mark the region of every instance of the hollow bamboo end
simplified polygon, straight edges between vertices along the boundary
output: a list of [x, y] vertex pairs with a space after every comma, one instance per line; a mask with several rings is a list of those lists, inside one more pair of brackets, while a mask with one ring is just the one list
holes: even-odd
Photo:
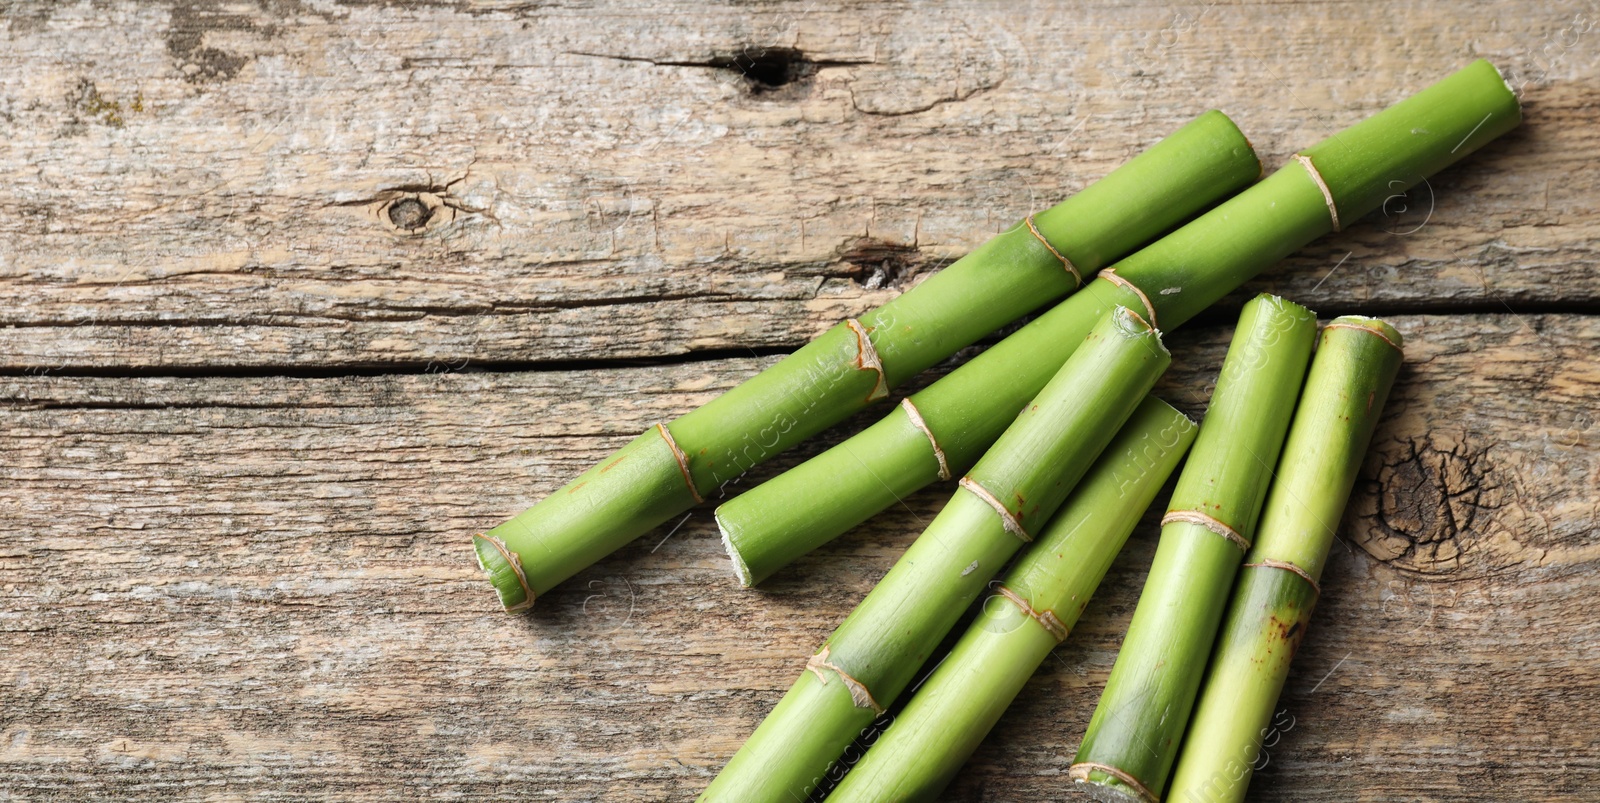
[[473, 537], [474, 549], [479, 567], [486, 573], [502, 605], [507, 612], [515, 613], [531, 609], [536, 596], [528, 586], [518, 558], [499, 538], [484, 533]]
[[1316, 313], [1303, 305], [1274, 294], [1262, 292], [1251, 301], [1268, 307], [1279, 314], [1289, 315], [1304, 320], [1311, 321], [1316, 319]]
[[1070, 768], [1069, 773], [1077, 789], [1084, 792], [1093, 799], [1105, 803], [1159, 803], [1159, 798], [1147, 790], [1144, 786], [1122, 771], [1105, 765], [1092, 763], [1077, 763]]
[[1160, 331], [1149, 321], [1132, 309], [1124, 306], [1117, 306], [1113, 313], [1114, 324], [1118, 332], [1127, 338], [1148, 338], [1162, 355], [1171, 356], [1164, 343]]
[[756, 582], [747, 564], [739, 550], [733, 542], [731, 530], [725, 525], [719, 508], [713, 515], [720, 533], [723, 546], [731, 562], [735, 574], [744, 588], [752, 588]]
[[1330, 322], [1327, 328], [1348, 328], [1366, 331], [1382, 339], [1398, 350], [1403, 350], [1403, 338], [1399, 332], [1386, 322], [1379, 319], [1364, 316], [1350, 315], [1337, 318]]

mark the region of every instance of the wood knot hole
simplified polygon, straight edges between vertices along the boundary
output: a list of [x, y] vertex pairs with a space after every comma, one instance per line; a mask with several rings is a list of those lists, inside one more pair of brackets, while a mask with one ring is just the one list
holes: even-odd
[[731, 55], [718, 57], [712, 60], [711, 66], [739, 73], [746, 81], [752, 94], [763, 94], [806, 79], [816, 72], [817, 65], [808, 59], [798, 49], [778, 47], [748, 47]]
[[385, 212], [390, 223], [400, 230], [409, 232], [418, 230], [426, 226], [433, 216], [434, 210], [416, 197], [403, 197], [390, 203]]

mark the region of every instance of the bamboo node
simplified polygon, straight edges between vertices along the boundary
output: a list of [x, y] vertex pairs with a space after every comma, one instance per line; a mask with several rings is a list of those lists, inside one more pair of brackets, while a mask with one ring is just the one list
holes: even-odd
[[1031, 617], [1056, 639], [1057, 643], [1065, 641], [1069, 634], [1069, 630], [1050, 610], [1037, 611], [1025, 600], [1015, 592], [1003, 585], [997, 585], [997, 592], [1017, 606], [1024, 613]]
[[[513, 613], [533, 608], [536, 596], [529, 584], [517, 553], [510, 550], [500, 538], [484, 534], [476, 534], [474, 538], [484, 540], [499, 552], [516, 577], [524, 592], [525, 596], [523, 601], [514, 605], [503, 606], [506, 612]], [[484, 565], [480, 557], [478, 566], [486, 572], [490, 571], [489, 567]]]
[[1341, 226], [1337, 208], [1330, 188], [1314, 165], [1309, 156], [1297, 153], [1295, 159], [1300, 162], [1320, 190], [1330, 214], [1333, 232], [1341, 232]]
[[925, 434], [931, 446], [939, 467], [938, 476], [940, 480], [948, 480], [952, 477], [946, 457], [935, 436], [909, 397], [902, 399], [901, 403], [912, 423]]
[[1076, 783], [1090, 783], [1089, 777], [1091, 772], [1097, 771], [1115, 778], [1121, 783], [1132, 789], [1147, 803], [1159, 803], [1160, 798], [1152, 792], [1130, 774], [1118, 768], [1109, 765], [1092, 762], [1080, 762], [1072, 765], [1069, 770], [1069, 775]]
[[1050, 243], [1039, 230], [1035, 222], [1033, 214], [1029, 214], [1025, 219], [1026, 225], [1035, 238], [1060, 261], [1065, 269], [1074, 277], [1077, 287], [1082, 287], [1083, 282], [1082, 275], [1069, 259]]
[[1229, 540], [1241, 550], [1247, 552], [1251, 547], [1251, 543], [1235, 530], [1219, 520], [1198, 511], [1188, 510], [1170, 510], [1163, 517], [1160, 522], [1162, 526], [1175, 522], [1191, 523], [1202, 527]]
[[807, 663], [807, 670], [813, 672], [825, 686], [828, 682], [828, 678], [823, 669], [831, 670], [845, 685], [851, 695], [853, 703], [859, 708], [871, 709], [876, 715], [882, 715], [886, 709], [877, 703], [865, 685], [836, 665], [828, 661], [829, 647], [824, 646], [820, 652], [811, 656]]
[[959, 482], [959, 486], [969, 491], [992, 507], [1000, 516], [1004, 529], [1025, 542], [1029, 542], [1033, 540], [1013, 513], [995, 496], [969, 477], [963, 477]]
[[877, 353], [864, 326], [856, 318], [848, 318], [845, 323], [855, 334], [857, 339], [858, 353], [855, 362], [858, 369], [876, 371], [877, 381], [867, 397], [868, 403], [888, 396], [888, 390], [885, 374], [880, 357]]
[[1270, 568], [1288, 571], [1304, 579], [1311, 587], [1315, 595], [1320, 597], [1320, 586], [1310, 573], [1301, 567], [1289, 562], [1266, 559], [1256, 563], [1249, 563], [1243, 564], [1243, 568]]
[[1102, 278], [1106, 279], [1116, 285], [1126, 288], [1137, 296], [1141, 301], [1149, 317], [1148, 324], [1151, 329], [1159, 329], [1156, 310], [1148, 296], [1141, 289], [1125, 278], [1115, 273], [1114, 269], [1106, 269], [1097, 274]]
[[664, 424], [659, 423], [654, 426], [671, 450], [673, 454], [693, 500], [697, 504], [702, 503], [704, 500], [696, 487], [688, 465], [688, 456], [676, 443], [670, 432]]

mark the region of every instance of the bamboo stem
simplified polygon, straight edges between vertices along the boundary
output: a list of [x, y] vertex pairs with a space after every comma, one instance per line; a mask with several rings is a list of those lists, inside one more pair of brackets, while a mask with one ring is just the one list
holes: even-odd
[[1340, 317], [1325, 327], [1262, 515], [1258, 537], [1247, 556], [1232, 594], [1177, 762], [1168, 799], [1188, 803], [1242, 800], [1270, 724], [1295, 650], [1303, 638], [1319, 592], [1318, 583], [1351, 490], [1401, 362], [1401, 336], [1384, 322], [1361, 317]]
[[1059, 205], [1031, 216], [882, 307], [840, 324], [783, 360], [702, 407], [650, 431], [525, 512], [474, 539], [477, 556], [508, 611], [530, 608], [536, 595], [709, 496], [756, 465], [886, 395], [890, 389], [1010, 321], [1075, 290], [1098, 269], [1255, 179], [1261, 168], [1251, 148], [1230, 120], [1216, 111], [1205, 114]]
[[1517, 103], [1493, 66], [1481, 60], [1306, 151], [1283, 168], [1166, 237], [1113, 265], [1085, 288], [909, 400], [928, 430], [915, 425], [905, 407], [896, 408], [877, 424], [807, 462], [721, 505], [716, 516], [741, 580], [748, 586], [941, 477], [936, 445], [954, 476], [978, 457], [1026, 402], [1041, 388], [1103, 312], [1118, 303], [1139, 310], [1157, 327], [1170, 332], [1252, 277], [1305, 244], [1376, 209], [1384, 199], [1411, 186], [1515, 126], [1521, 117]]
[[1304, 307], [1263, 294], [1245, 305], [1223, 364], [1201, 431], [1170, 501], [1154, 561], [1112, 672], [1078, 751], [1072, 771], [1075, 780], [1095, 786], [1090, 792], [1102, 800], [1139, 801], [1164, 788], [1240, 561], [1247, 550], [1286, 434], [1316, 336], [1316, 318]]
[[1156, 398], [1148, 396], [1042, 534], [995, 587], [973, 623], [868, 752], [827, 799], [835, 802], [935, 800], [1051, 651], [1067, 635], [1134, 528], [1195, 437], [1196, 426], [1189, 419]]
[[721, 505], [715, 513], [725, 544], [742, 585], [752, 586], [791, 561], [825, 543], [936, 480], [957, 477], [976, 461], [1085, 338], [1091, 326], [1115, 306], [1142, 309], [1137, 297], [1098, 278], [1085, 289], [924, 390], [908, 398], [878, 422], [827, 451]]
[[1127, 308], [1119, 308], [1102, 318], [1075, 354], [968, 473], [945, 508], [813, 657], [800, 681], [765, 720], [702, 796], [702, 801], [788, 801], [807, 796], [860, 731], [897, 698], [917, 670], [997, 571], [1050, 517], [1171, 361], [1156, 331]]

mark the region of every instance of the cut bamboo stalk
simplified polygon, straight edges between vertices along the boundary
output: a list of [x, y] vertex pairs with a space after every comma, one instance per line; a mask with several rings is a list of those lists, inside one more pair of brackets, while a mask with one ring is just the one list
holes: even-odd
[[860, 434], [718, 507], [716, 516], [737, 575], [745, 585], [755, 584], [793, 559], [829, 541], [916, 490], [941, 479], [961, 475], [1055, 371], [1102, 313], [1118, 303], [1138, 310], [1164, 331], [1171, 331], [1255, 275], [1307, 243], [1378, 208], [1386, 197], [1401, 192], [1514, 127], [1521, 118], [1517, 102], [1493, 66], [1480, 60], [1407, 99], [1305, 151], [1277, 172], [1173, 233], [1121, 261], [1053, 309], [908, 400]]
[[939, 795], [1053, 648], [1065, 639], [1126, 540], [1195, 437], [1195, 424], [1154, 396], [1146, 399], [1040, 536], [994, 588], [972, 625], [853, 769], [827, 799], [833, 803], [860, 803], [864, 801], [932, 801]]
[[1401, 335], [1387, 324], [1370, 318], [1340, 317], [1325, 327], [1262, 515], [1258, 536], [1240, 571], [1173, 773], [1168, 800], [1194, 803], [1242, 800], [1271, 722], [1294, 653], [1303, 638], [1319, 592], [1319, 581], [1351, 490], [1401, 362]]
[[1303, 307], [1265, 294], [1245, 304], [1198, 437], [1165, 514], [1159, 545], [1127, 634], [1070, 772], [1076, 781], [1098, 787], [1089, 791], [1100, 800], [1144, 801], [1165, 786], [1240, 563], [1249, 546], [1288, 429], [1317, 333], [1315, 316]]
[[999, 327], [1073, 291], [1102, 267], [1259, 177], [1260, 164], [1244, 137], [1224, 114], [1212, 110], [1059, 205], [1029, 217], [884, 306], [841, 323], [795, 353], [700, 408], [666, 424], [661, 423], [522, 514], [474, 538], [475, 552], [508, 611], [530, 608], [537, 595], [707, 497], [754, 466], [887, 395], [889, 390]]
[[1158, 333], [1132, 311], [1119, 307], [1101, 319], [1080, 348], [960, 483], [951, 500], [902, 557], [813, 656], [799, 680], [702, 795], [702, 801], [789, 801], [810, 795], [854, 738], [894, 701], [955, 622], [1007, 560], [1048, 520], [1171, 361]]

